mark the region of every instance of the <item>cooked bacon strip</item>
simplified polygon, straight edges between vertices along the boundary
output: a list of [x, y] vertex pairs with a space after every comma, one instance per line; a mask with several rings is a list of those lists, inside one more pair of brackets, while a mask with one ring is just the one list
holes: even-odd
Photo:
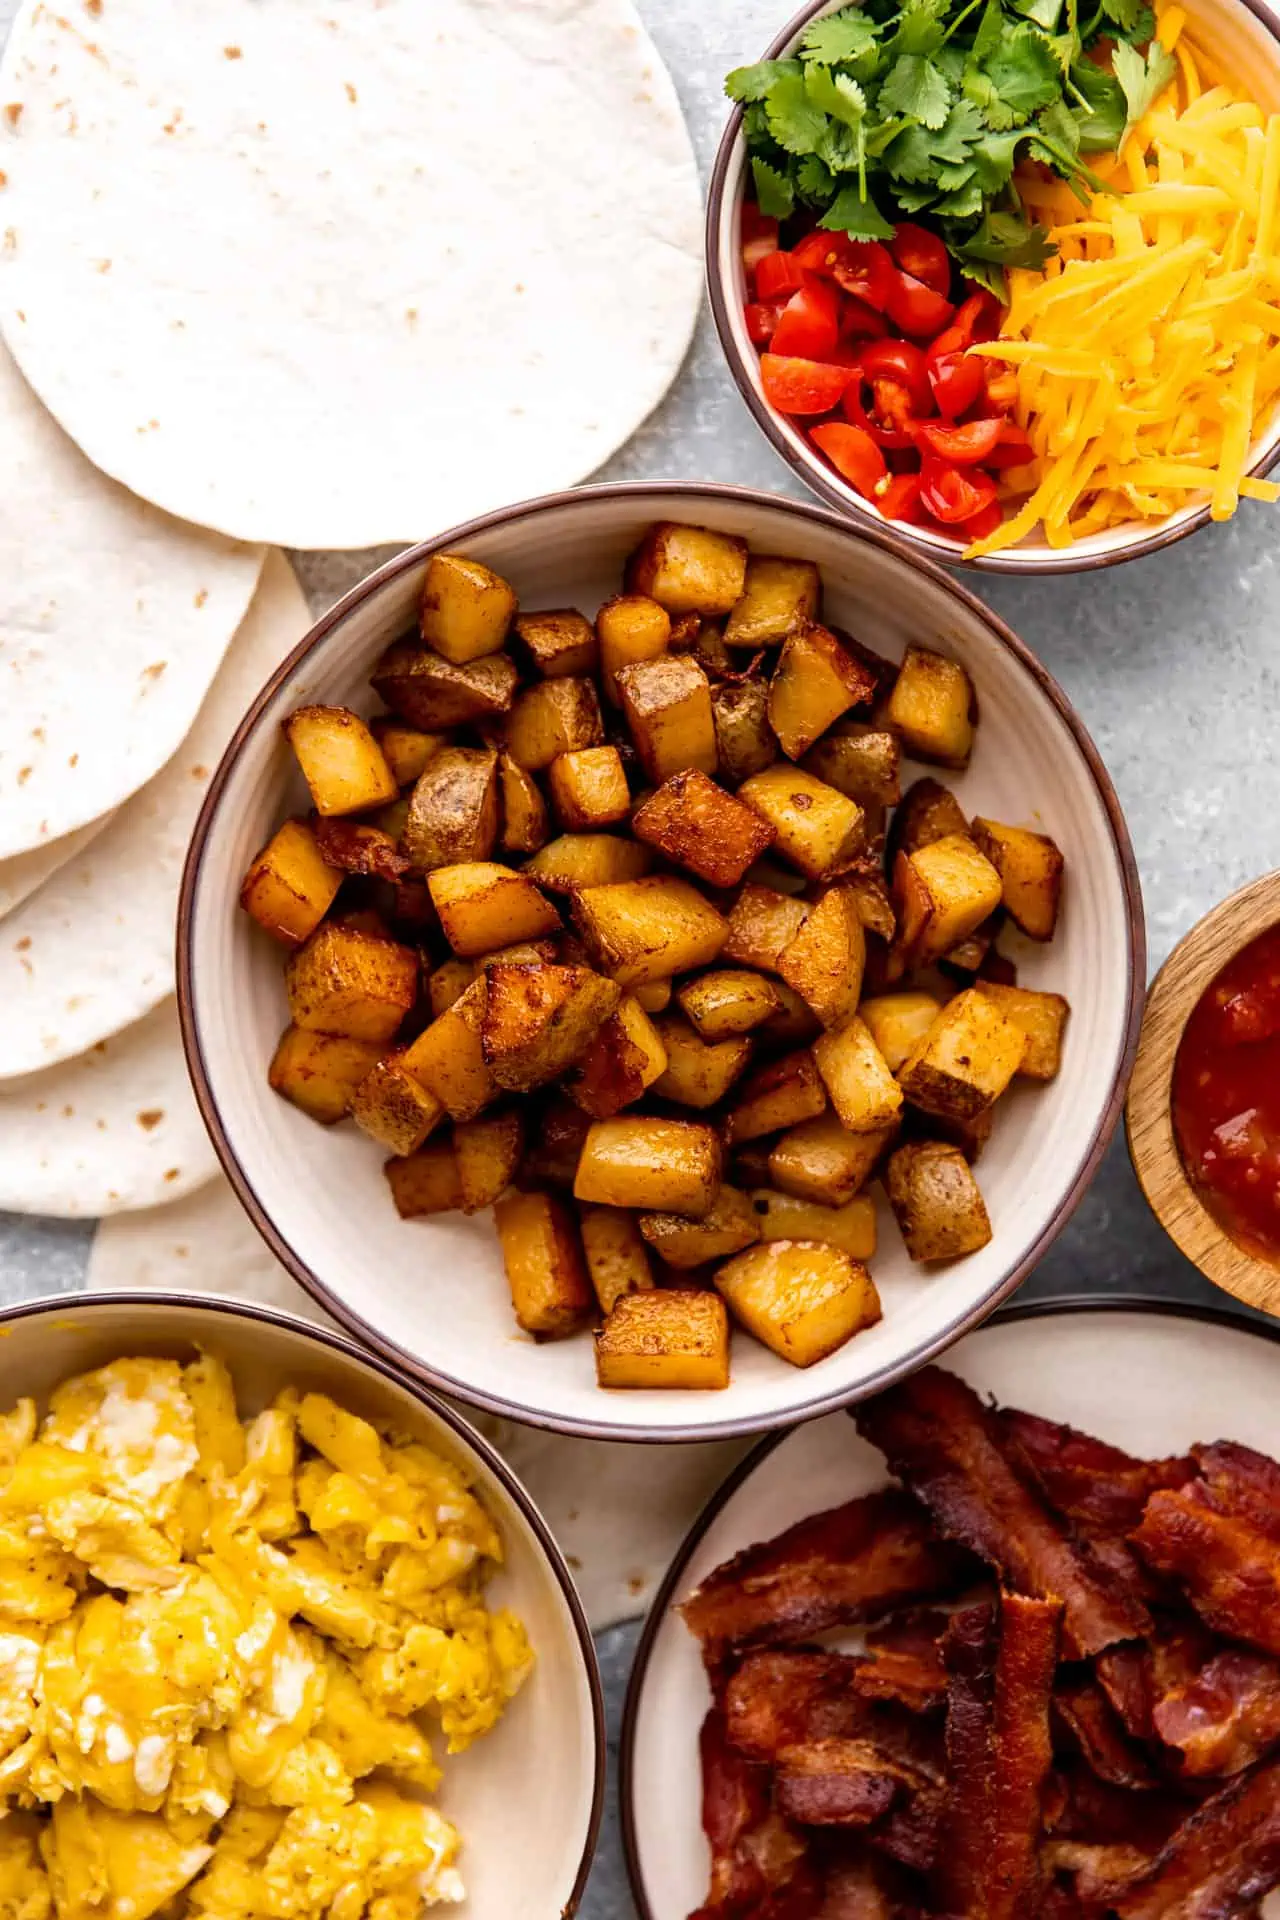
[[828, 1862], [823, 1869], [823, 1900], [816, 1920], [896, 1920], [902, 1909], [903, 1890], [897, 1883], [895, 1871], [873, 1855], [856, 1852], [847, 1857]]
[[1140, 1521], [1147, 1499], [1158, 1489], [1180, 1487], [1197, 1474], [1196, 1462], [1187, 1456], [1152, 1460], [1135, 1458], [1120, 1449], [1070, 1427], [1018, 1409], [1001, 1409], [999, 1419], [1006, 1433], [1016, 1442], [1051, 1506], [1091, 1535], [1127, 1536]]
[[1163, 1623], [1143, 1642], [1136, 1642], [1108, 1650], [1094, 1662], [1097, 1679], [1125, 1730], [1137, 1741], [1148, 1742], [1156, 1740], [1153, 1718], [1155, 1702], [1168, 1691], [1191, 1683], [1214, 1651], [1215, 1641], [1194, 1619], [1171, 1626]]
[[885, 1815], [902, 1792], [927, 1784], [923, 1777], [869, 1740], [831, 1737], [787, 1747], [779, 1754], [774, 1779], [774, 1800], [778, 1812], [799, 1824], [815, 1826], [866, 1827]]
[[[770, 1771], [745, 1759], [727, 1744], [722, 1712], [713, 1707], [704, 1720], [700, 1736], [702, 1772], [702, 1823], [711, 1849], [712, 1861], [708, 1901], [699, 1912], [702, 1920], [719, 1920], [720, 1916], [771, 1914], [764, 1902], [798, 1884], [802, 1893], [816, 1901], [817, 1883], [807, 1868], [805, 1843], [770, 1808]], [[782, 1908], [771, 1920], [782, 1920]]]
[[1273, 1540], [1280, 1540], [1280, 1464], [1268, 1456], [1239, 1443], [1219, 1441], [1210, 1445], [1197, 1446], [1193, 1451], [1203, 1477], [1229, 1510], [1249, 1518], [1259, 1530]]
[[1057, 1837], [1077, 1839], [1095, 1845], [1132, 1844], [1154, 1857], [1189, 1813], [1188, 1800], [1164, 1788], [1139, 1792], [1109, 1785], [1075, 1759], [1056, 1767], [1045, 1790], [1045, 1831]]
[[316, 817], [310, 823], [322, 856], [328, 864], [351, 874], [370, 876], [394, 882], [408, 872], [410, 862], [399, 851], [394, 840], [383, 831], [370, 825], [344, 819]]
[[1047, 1506], [1015, 1444], [1006, 1435], [998, 1418], [962, 1380], [931, 1366], [855, 1410], [859, 1431], [885, 1453], [890, 1466], [928, 1507], [941, 1532], [994, 1564], [1014, 1591], [1041, 1598], [1059, 1597], [1064, 1604], [1064, 1654], [1069, 1658], [1089, 1657], [1120, 1641], [1140, 1637], [1151, 1624], [1141, 1593], [1123, 1583]]
[[896, 1862], [925, 1875], [933, 1870], [938, 1860], [948, 1797], [946, 1785], [931, 1785], [919, 1789], [905, 1803], [894, 1807], [887, 1819], [877, 1824], [866, 1835], [867, 1842]]
[[995, 1609], [984, 1605], [953, 1614], [942, 1648], [948, 1677], [946, 1744], [949, 1784], [936, 1858], [935, 1884], [942, 1913], [978, 1920], [984, 1911], [987, 1867], [991, 1840], [991, 1795], [996, 1646]]
[[1066, 1873], [1072, 1876], [1076, 1897], [1087, 1906], [1107, 1904], [1109, 1895], [1119, 1886], [1135, 1878], [1150, 1867], [1153, 1856], [1139, 1847], [1121, 1842], [1102, 1844], [1067, 1839], [1051, 1841], [1042, 1849], [1041, 1862], [1046, 1873]]
[[946, 1677], [941, 1642], [948, 1623], [946, 1614], [921, 1608], [896, 1615], [880, 1626], [868, 1630], [865, 1639], [866, 1659], [856, 1665], [851, 1683], [863, 1697], [896, 1702], [917, 1713], [943, 1709], [946, 1701]]
[[1182, 1773], [1191, 1778], [1234, 1774], [1253, 1764], [1280, 1739], [1280, 1663], [1268, 1656], [1232, 1648], [1215, 1655], [1185, 1684], [1170, 1687], [1154, 1705], [1153, 1726], [1160, 1740], [1178, 1754]]
[[1280, 1759], [1253, 1767], [1212, 1797], [1177, 1829], [1145, 1874], [1111, 1896], [1110, 1903], [1123, 1920], [1237, 1920], [1242, 1911], [1280, 1883]]
[[995, 1670], [991, 1810], [991, 1850], [986, 1871], [987, 1895], [984, 1910], [987, 1920], [1030, 1920], [1036, 1911], [1039, 1886], [1038, 1852], [1043, 1794], [1052, 1759], [1050, 1708], [1063, 1610], [1059, 1602], [1003, 1593], [999, 1611], [999, 1646]]
[[681, 1609], [688, 1626], [703, 1643], [704, 1655], [712, 1664], [729, 1652], [768, 1642], [796, 1642], [832, 1627], [871, 1618], [904, 1601], [937, 1597], [956, 1591], [967, 1571], [967, 1558], [937, 1538], [917, 1504], [898, 1489], [888, 1489], [805, 1519], [773, 1540], [750, 1547], [714, 1571]]
[[832, 1736], [847, 1736], [866, 1727], [870, 1710], [853, 1690], [860, 1662], [851, 1656], [828, 1652], [779, 1650], [748, 1653], [726, 1684], [723, 1696], [726, 1738], [740, 1752], [757, 1761], [772, 1761], [783, 1747]]
[[1158, 1491], [1148, 1502], [1144, 1517], [1131, 1538], [1143, 1558], [1159, 1572], [1178, 1579], [1196, 1612], [1215, 1630], [1280, 1655], [1280, 1542], [1267, 1537], [1247, 1516], [1232, 1511], [1218, 1491], [1201, 1479], [1177, 1491]]
[[1053, 1692], [1054, 1719], [1066, 1732], [1093, 1772], [1105, 1782], [1137, 1791], [1156, 1786], [1156, 1779], [1141, 1749], [1129, 1739], [1100, 1685], [1088, 1677], [1062, 1681]]

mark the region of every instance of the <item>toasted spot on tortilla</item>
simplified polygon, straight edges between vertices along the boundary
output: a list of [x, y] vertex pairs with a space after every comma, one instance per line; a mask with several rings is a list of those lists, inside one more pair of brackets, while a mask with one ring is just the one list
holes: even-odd
[[170, 1183], [176, 1180], [180, 1177], [180, 1169], [176, 1168], [171, 1168], [165, 1172], [163, 1178], [166, 1183]]
[[136, 1116], [138, 1125], [145, 1131], [150, 1132], [164, 1120], [164, 1109], [155, 1108], [141, 1111]]
[[144, 668], [142, 677], [155, 682], [164, 672], [168, 662], [162, 661], [157, 663], [153, 663]]
[[7, 185], [7, 174], [2, 170], [0, 170], [0, 191]]
[[208, 779], [209, 769], [200, 763], [192, 767], [191, 772], [192, 778], [198, 781]]
[[226, 46], [223, 50], [225, 58], [229, 60], [238, 60], [242, 58], [242, 49], [238, 46]]
[[357, 102], [358, 96], [356, 87], [351, 82], [344, 82], [344, 89], [349, 101], [353, 104]]
[[3, 107], [3, 117], [10, 128], [16, 128], [23, 112], [23, 104], [19, 102], [9, 102]]
[[103, 8], [103, 0], [84, 0], [85, 10], [95, 16], [101, 15]]
[[78, 752], [69, 756], [68, 763], [68, 768], [74, 768], [78, 763], [80, 757]]
[[195, 607], [199, 608], [203, 606], [207, 600], [208, 596], [208, 590], [203, 587], [198, 590], [194, 596], [193, 603]]
[[33, 770], [32, 766], [27, 766], [19, 770], [17, 777], [17, 784], [20, 786], [24, 785], [29, 778]]
[[15, 950], [21, 952], [28, 950], [32, 944], [30, 936], [24, 936], [15, 943]]

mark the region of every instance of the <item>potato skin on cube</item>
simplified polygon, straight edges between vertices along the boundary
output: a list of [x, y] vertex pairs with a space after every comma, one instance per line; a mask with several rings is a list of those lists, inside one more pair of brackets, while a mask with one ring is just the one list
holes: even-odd
[[769, 1241], [784, 1239], [813, 1241], [837, 1247], [857, 1260], [868, 1261], [875, 1255], [877, 1242], [876, 1209], [870, 1195], [860, 1194], [842, 1205], [832, 1206], [767, 1189], [753, 1191], [751, 1199], [757, 1218], [760, 1240]]
[[622, 761], [616, 747], [606, 745], [578, 750], [560, 756], [551, 763], [548, 775], [552, 801], [561, 823], [570, 830], [604, 827], [625, 819], [631, 809], [631, 795]]
[[891, 1071], [897, 1073], [911, 1053], [928, 1032], [942, 1009], [942, 1002], [934, 995], [920, 991], [903, 991], [873, 997], [863, 1001], [858, 1010]]
[[758, 1068], [740, 1087], [728, 1121], [728, 1136], [733, 1145], [794, 1126], [825, 1111], [828, 1100], [811, 1050], [803, 1048]]
[[743, 969], [722, 969], [708, 972], [681, 987], [676, 996], [682, 1011], [703, 1040], [709, 1042], [738, 1037], [753, 1030], [780, 1008], [781, 1000], [777, 987], [757, 973]]
[[454, 958], [444, 962], [432, 971], [427, 982], [427, 992], [433, 1018], [437, 1018], [460, 999], [476, 978], [477, 969], [472, 961]]
[[515, 700], [501, 734], [506, 753], [529, 772], [545, 770], [559, 755], [602, 744], [605, 735], [594, 683], [589, 678], [563, 677], [543, 681], [521, 693]]
[[874, 676], [845, 652], [833, 634], [819, 626], [809, 626], [792, 633], [786, 640], [769, 688], [768, 711], [769, 723], [785, 755], [797, 761], [849, 708], [869, 702], [875, 692]]
[[691, 1221], [675, 1213], [659, 1212], [639, 1215], [640, 1232], [666, 1266], [680, 1271], [691, 1270], [751, 1246], [760, 1238], [759, 1224], [749, 1197], [730, 1186], [722, 1186], [713, 1209], [701, 1220]]
[[501, 816], [501, 847], [510, 853], [535, 853], [546, 843], [549, 833], [547, 806], [535, 778], [504, 752], [498, 757], [498, 781]]
[[419, 622], [422, 641], [455, 665], [495, 652], [503, 644], [518, 603], [509, 583], [481, 564], [462, 555], [438, 553], [429, 558], [424, 576]]
[[634, 812], [631, 831], [673, 862], [685, 867], [715, 887], [734, 887], [772, 841], [772, 831], [758, 816], [727, 793], [703, 773], [695, 769], [674, 774]]
[[896, 1123], [903, 1101], [903, 1090], [892, 1075], [864, 1021], [856, 1015], [841, 1028], [824, 1034], [814, 1043], [813, 1052], [819, 1074], [841, 1123], [853, 1133], [877, 1132]]
[[654, 876], [630, 882], [585, 888], [574, 898], [573, 921], [603, 970], [627, 989], [706, 965], [717, 956], [728, 933], [728, 924], [693, 885], [674, 877]]
[[505, 654], [490, 656], [459, 666], [439, 655], [405, 642], [396, 642], [382, 655], [371, 676], [371, 684], [388, 706], [412, 725], [429, 731], [473, 724], [506, 714], [512, 705], [519, 679], [514, 664]]
[[354, 1094], [379, 1057], [378, 1044], [345, 1036], [310, 1031], [291, 1025], [282, 1033], [268, 1070], [268, 1083], [273, 1090], [322, 1125], [334, 1125], [347, 1115]]
[[452, 1142], [458, 1170], [461, 1210], [469, 1215], [494, 1204], [512, 1181], [522, 1153], [524, 1141], [524, 1123], [518, 1110], [511, 1110], [455, 1124]]
[[813, 880], [832, 876], [859, 853], [865, 838], [864, 810], [856, 803], [794, 765], [777, 764], [751, 777], [738, 789], [738, 797], [772, 827], [776, 851]]
[[1043, 942], [1053, 938], [1060, 909], [1065, 865], [1061, 851], [1051, 837], [977, 816], [971, 829], [976, 842], [998, 873], [1001, 881], [1003, 903], [1016, 925], [1029, 937]]
[[397, 1212], [402, 1219], [412, 1219], [460, 1209], [462, 1196], [456, 1158], [451, 1141], [430, 1141], [415, 1153], [402, 1158], [394, 1158], [385, 1163], [384, 1171]]
[[447, 747], [434, 756], [414, 786], [400, 846], [416, 871], [423, 873], [469, 861], [484, 861], [490, 859], [497, 841], [499, 822], [498, 787], [498, 755], [491, 750]]
[[670, 614], [698, 613], [712, 618], [728, 614], [743, 594], [746, 582], [748, 558], [747, 543], [737, 537], [695, 526], [662, 522], [653, 524], [627, 562], [625, 576], [626, 591], [654, 599]]
[[284, 723], [284, 731], [305, 779], [317, 812], [324, 816], [348, 814], [377, 806], [397, 798], [398, 787], [381, 749], [366, 723], [355, 713], [344, 707], [315, 705], [297, 708]]
[[667, 1052], [651, 1019], [633, 996], [624, 996], [613, 1014], [601, 1026], [565, 1082], [570, 1097], [595, 1119], [606, 1119], [637, 1100], [667, 1069]]
[[975, 984], [1025, 1035], [1026, 1047], [1017, 1070], [1019, 1076], [1041, 1082], [1053, 1081], [1060, 1070], [1063, 1034], [1070, 1009], [1069, 1003], [1062, 995], [980, 980]]
[[558, 1196], [539, 1193], [511, 1193], [494, 1203], [494, 1215], [516, 1319], [521, 1328], [540, 1339], [561, 1338], [576, 1331], [591, 1318], [595, 1305], [576, 1224], [570, 1208]]
[[378, 1061], [355, 1089], [348, 1111], [359, 1128], [393, 1155], [405, 1156], [419, 1149], [444, 1115], [444, 1107], [403, 1064], [402, 1054], [391, 1054]]
[[712, 689], [713, 718], [720, 774], [729, 784], [735, 786], [774, 763], [778, 759], [779, 747], [768, 722], [768, 689], [763, 681], [753, 680], [718, 685]]
[[595, 631], [583, 614], [575, 609], [556, 609], [518, 615], [514, 622], [515, 634], [533, 666], [546, 678], [589, 675], [596, 670], [598, 649]]
[[941, 1011], [898, 1071], [898, 1080], [906, 1097], [918, 1108], [959, 1120], [969, 1120], [991, 1105], [1009, 1085], [1026, 1051], [1027, 1035], [996, 1002], [975, 987], [958, 993]]
[[239, 903], [269, 934], [286, 945], [298, 947], [315, 931], [334, 901], [344, 874], [324, 861], [311, 828], [302, 820], [287, 819], [247, 869], [240, 891]]
[[857, 1010], [866, 960], [866, 936], [856, 899], [850, 890], [838, 884], [827, 891], [815, 905], [792, 942], [779, 957], [778, 968], [783, 980], [804, 1000], [824, 1027], [836, 1027]]
[[699, 1220], [712, 1210], [721, 1185], [723, 1152], [720, 1140], [712, 1126], [697, 1122], [623, 1116], [595, 1122], [586, 1136], [574, 1183], [574, 1195], [578, 1200], [641, 1210], [668, 1211]]
[[888, 724], [901, 735], [906, 751], [916, 759], [958, 769], [967, 765], [973, 746], [975, 702], [973, 686], [965, 669], [959, 662], [922, 647], [911, 645], [907, 649], [885, 711]]
[[477, 861], [433, 869], [427, 877], [430, 896], [452, 950], [463, 957], [476, 957], [502, 944], [533, 940], [559, 932], [562, 924], [558, 912], [526, 875], [496, 863]]
[[652, 1290], [654, 1283], [648, 1252], [634, 1214], [624, 1209], [598, 1205], [583, 1205], [578, 1209], [579, 1227], [589, 1276], [602, 1312], [607, 1315], [625, 1294]]
[[667, 1056], [667, 1066], [652, 1088], [656, 1096], [700, 1110], [718, 1104], [745, 1069], [753, 1051], [749, 1037], [731, 1038], [716, 1043], [702, 1040], [691, 1025], [676, 1013], [657, 1017], [655, 1026]]
[[760, 885], [749, 884], [743, 887], [729, 914], [729, 932], [722, 953], [723, 958], [753, 969], [776, 972], [781, 955], [796, 937], [810, 910], [809, 905], [802, 900]]
[[670, 1289], [626, 1293], [617, 1300], [596, 1340], [597, 1385], [606, 1389], [722, 1390], [729, 1385], [729, 1325], [724, 1303], [717, 1294], [702, 1291]]
[[870, 723], [843, 721], [812, 746], [803, 760], [805, 770], [861, 805], [898, 806], [900, 798], [901, 743], [896, 733]]
[[606, 601], [597, 612], [596, 629], [599, 645], [599, 671], [605, 697], [614, 706], [621, 705], [616, 676], [621, 668], [659, 657], [666, 652], [671, 636], [671, 621], [668, 612], [651, 598], [637, 594], [623, 594]]
[[821, 604], [821, 582], [818, 569], [813, 563], [771, 555], [749, 555], [742, 594], [729, 613], [723, 636], [727, 646], [753, 650], [778, 644], [817, 619]]
[[718, 763], [710, 684], [701, 666], [687, 655], [668, 654], [620, 669], [616, 681], [627, 726], [648, 778], [658, 785], [674, 774], [692, 769], [713, 775]]
[[472, 1119], [496, 1097], [497, 1084], [484, 1061], [481, 1032], [487, 997], [487, 980], [482, 974], [406, 1048], [402, 1064], [436, 1097], [455, 1122]]
[[834, 1352], [854, 1334], [882, 1318], [878, 1294], [866, 1266], [838, 1248], [812, 1241], [787, 1239], [761, 1243], [727, 1262], [716, 1272], [715, 1283], [737, 1321], [782, 1358], [799, 1367], [809, 1367]]
[[417, 952], [395, 942], [326, 921], [290, 958], [286, 967], [286, 991], [293, 1023], [300, 1028], [379, 1043], [391, 1040], [416, 1000], [419, 968]]
[[653, 856], [649, 849], [612, 833], [565, 833], [548, 842], [525, 863], [524, 870], [547, 890], [571, 895], [589, 887], [617, 884], [641, 878], [648, 874], [653, 864]]
[[836, 1114], [828, 1111], [783, 1133], [768, 1152], [768, 1185], [795, 1198], [832, 1208], [842, 1208], [860, 1192], [896, 1131], [891, 1125], [874, 1132], [849, 1133]]
[[895, 812], [888, 837], [888, 852], [891, 866], [898, 852], [912, 854], [924, 846], [954, 834], [967, 834], [969, 827], [963, 809], [948, 788], [931, 777], [926, 776], [914, 782], [904, 795]]
[[315, 828], [316, 842], [322, 857], [328, 864], [344, 873], [376, 877], [395, 884], [408, 871], [408, 861], [398, 850], [394, 839], [378, 827], [346, 818], [318, 817]]
[[559, 1076], [583, 1054], [596, 1032], [617, 1006], [621, 991], [618, 985], [584, 967], [545, 964], [498, 964], [486, 970], [486, 996], [480, 1039], [485, 1063], [497, 1084], [512, 1091], [529, 1091]]
[[947, 1260], [977, 1251], [990, 1242], [992, 1232], [985, 1204], [967, 1161], [958, 1148], [932, 1140], [903, 1144], [889, 1157], [884, 1186], [910, 1258], [920, 1263]]

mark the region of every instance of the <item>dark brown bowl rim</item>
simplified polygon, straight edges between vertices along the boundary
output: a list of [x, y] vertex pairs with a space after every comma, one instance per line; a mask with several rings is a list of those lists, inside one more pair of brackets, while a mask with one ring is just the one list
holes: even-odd
[[[741, 133], [743, 108], [735, 103], [722, 133], [709, 180], [704, 231], [705, 274], [710, 307], [721, 351], [730, 374], [758, 427], [785, 464], [807, 487], [854, 525], [880, 529], [889, 525], [837, 489], [817, 457], [810, 459], [795, 451], [779, 430], [777, 418], [749, 376], [731, 332], [728, 296], [719, 265], [720, 237], [726, 213], [727, 177]], [[952, 555], [920, 542], [906, 523], [893, 523], [892, 536], [915, 555], [934, 562], [980, 572], [1027, 575], [1098, 571], [1158, 552], [1210, 523], [1210, 507], [1206, 504], [1177, 527], [1166, 525], [1112, 552], [1077, 555], [1070, 547], [1016, 559], [1014, 550], [966, 560], [958, 546]], [[785, 53], [812, 19], [832, 10], [832, 0], [808, 0], [758, 58], [776, 59]], [[1259, 0], [1236, 1], [1280, 44], [1280, 20]], [[1280, 440], [1249, 469], [1249, 477], [1264, 477], [1280, 460]]]
[[[232, 737], [206, 792], [187, 855], [178, 909], [176, 985], [182, 1040], [198, 1107], [220, 1163], [251, 1222], [286, 1271], [346, 1330], [394, 1363], [468, 1405], [533, 1427], [589, 1438], [658, 1445], [747, 1436], [823, 1415], [882, 1390], [929, 1361], [982, 1321], [1026, 1278], [1079, 1204], [1117, 1127], [1138, 1042], [1146, 973], [1146, 929], [1138, 868], [1118, 797], [1093, 740], [1060, 685], [1012, 629], [967, 587], [934, 561], [906, 547], [877, 525], [861, 525], [820, 506], [752, 489], [707, 482], [648, 481], [591, 486], [549, 494], [481, 516], [397, 554], [346, 593], [316, 624], [270, 678]], [[883, 1368], [869, 1381], [830, 1391], [773, 1415], [713, 1420], [655, 1431], [638, 1423], [567, 1419], [529, 1408], [446, 1375], [407, 1354], [335, 1295], [278, 1234], [231, 1146], [209, 1083], [195, 1017], [192, 963], [194, 903], [208, 838], [231, 770], [280, 686], [367, 598], [436, 551], [464, 545], [482, 532], [579, 502], [623, 500], [637, 503], [672, 497], [782, 511], [883, 551], [912, 570], [927, 576], [983, 624], [1029, 674], [1066, 725], [1083, 757], [1105, 808], [1125, 893], [1127, 988], [1125, 1035], [1113, 1080], [1089, 1145], [1062, 1200], [1022, 1258], [986, 1294], [906, 1359]]]
[[[705, 1504], [677, 1550], [651, 1604], [632, 1659], [618, 1743], [618, 1806], [627, 1879], [639, 1920], [661, 1920], [649, 1902], [640, 1863], [634, 1801], [634, 1749], [640, 1703], [655, 1642], [688, 1563], [704, 1537], [728, 1503], [771, 1453], [795, 1431], [795, 1427], [766, 1435], [729, 1473]], [[988, 1325], [1088, 1313], [1137, 1313], [1217, 1325], [1280, 1343], [1280, 1326], [1263, 1324], [1245, 1311], [1151, 1295], [1119, 1293], [1093, 1296], [1077, 1294], [1003, 1308]]]
[[529, 1525], [566, 1602], [588, 1682], [593, 1730], [592, 1798], [584, 1851], [568, 1900], [556, 1920], [571, 1920], [579, 1907], [596, 1852], [603, 1815], [606, 1774], [607, 1735], [602, 1683], [594, 1642], [578, 1591], [559, 1545], [528, 1490], [491, 1443], [444, 1400], [403, 1369], [371, 1351], [322, 1326], [271, 1306], [198, 1292], [133, 1292], [113, 1289], [46, 1296], [0, 1308], [0, 1329], [27, 1318], [49, 1317], [71, 1320], [86, 1308], [122, 1307], [142, 1316], [152, 1309], [194, 1308], [236, 1319], [274, 1325], [301, 1336], [375, 1373], [412, 1396], [447, 1427], [465, 1448], [473, 1452], [503, 1487]]

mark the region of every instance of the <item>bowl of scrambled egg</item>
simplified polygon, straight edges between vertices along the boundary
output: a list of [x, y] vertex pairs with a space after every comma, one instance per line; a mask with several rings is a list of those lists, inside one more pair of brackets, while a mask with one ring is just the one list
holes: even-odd
[[18, 1307], [0, 1315], [0, 1916], [23, 1920], [414, 1920], [429, 1907], [462, 1903], [471, 1920], [553, 1920], [576, 1909], [595, 1845], [604, 1767], [599, 1681], [590, 1637], [565, 1564], [527, 1494], [485, 1442], [443, 1404], [380, 1360], [289, 1316], [221, 1300], [96, 1295]]

